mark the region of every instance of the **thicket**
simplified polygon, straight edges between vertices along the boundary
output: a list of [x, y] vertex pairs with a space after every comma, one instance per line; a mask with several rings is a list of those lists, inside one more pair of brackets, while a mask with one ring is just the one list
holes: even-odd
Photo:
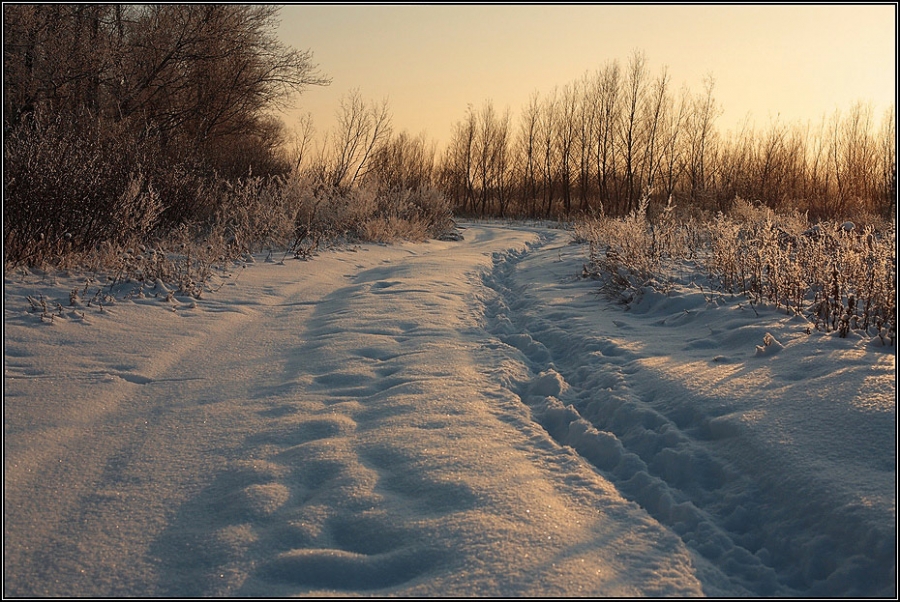
[[878, 121], [870, 106], [860, 103], [813, 124], [788, 125], [776, 119], [761, 131], [747, 125], [722, 135], [715, 126], [721, 110], [715, 98], [715, 81], [708, 77], [700, 94], [684, 88], [675, 91], [666, 68], [653, 76], [643, 53], [635, 52], [624, 67], [615, 60], [580, 79], [544, 94], [535, 92], [515, 123], [508, 112], [499, 113], [489, 101], [479, 109], [470, 106], [462, 120], [455, 124], [450, 143], [440, 163], [441, 187], [452, 200], [454, 211], [461, 215], [566, 218], [599, 212], [621, 218], [635, 211], [645, 194], [655, 205], [664, 205], [671, 197], [678, 206], [727, 212], [736, 198], [753, 199], [776, 211], [800, 210], [815, 220], [842, 220], [852, 216], [891, 216], [896, 210], [896, 134], [894, 106]]
[[708, 290], [745, 295], [753, 304], [767, 304], [808, 318], [812, 328], [845, 336], [852, 330], [861, 330], [893, 346], [896, 336], [896, 288], [897, 282], [896, 219], [865, 223], [820, 221], [812, 224], [805, 213], [778, 214], [758, 203], [737, 199], [728, 215], [720, 212], [713, 216], [679, 215], [671, 203], [654, 211], [646, 196], [628, 216], [618, 218], [601, 215], [579, 221], [575, 227], [576, 240], [589, 244], [589, 256], [584, 275], [603, 279], [609, 290], [629, 298], [648, 285], [663, 291], [687, 274], [705, 273]]
[[267, 114], [268, 109], [308, 86], [327, 83], [311, 62], [311, 55], [282, 46], [272, 36], [277, 11], [271, 7], [226, 5], [8, 5], [4, 5], [4, 253], [8, 263], [39, 263], [73, 252], [85, 252], [102, 243], [120, 244], [190, 224], [209, 222], [219, 206], [211, 191], [222, 180], [234, 180], [255, 170], [260, 175], [283, 173], [289, 168], [278, 154], [282, 133]]
[[[311, 124], [298, 138], [291, 153], [286, 126], [271, 113], [308, 87], [330, 83], [312, 61], [312, 53], [285, 47], [275, 37], [278, 8], [270, 5], [5, 5], [4, 9], [4, 265], [78, 264], [94, 266], [102, 259], [141, 279], [180, 273], [181, 289], [191, 291], [212, 262], [262, 248], [286, 247], [301, 258], [310, 255], [326, 240], [342, 236], [381, 240], [435, 236], [450, 227], [450, 208], [431, 180], [435, 152], [422, 140], [392, 133], [387, 104], [368, 105], [355, 93], [348, 95], [340, 109], [341, 122], [331, 138], [333, 146], [308, 159]], [[164, 251], [149, 255], [132, 251], [139, 246]]]

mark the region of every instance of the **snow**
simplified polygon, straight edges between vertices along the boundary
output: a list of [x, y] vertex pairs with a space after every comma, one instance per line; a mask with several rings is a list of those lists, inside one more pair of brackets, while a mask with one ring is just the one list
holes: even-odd
[[[807, 331], [804, 319], [716, 293], [684, 278], [666, 294], [647, 288], [627, 305], [597, 294], [597, 282], [580, 277], [586, 252], [566, 231], [537, 224], [466, 223], [460, 240], [337, 248], [308, 261], [265, 261], [265, 254], [223, 276], [221, 289], [197, 301], [170, 294], [164, 283], [128, 285], [100, 307], [83, 297], [70, 307], [70, 291], [86, 284], [80, 275], [9, 272], [4, 289], [4, 595], [9, 596], [669, 596], [896, 596], [896, 351], [869, 337]], [[43, 318], [28, 297], [49, 307]]]

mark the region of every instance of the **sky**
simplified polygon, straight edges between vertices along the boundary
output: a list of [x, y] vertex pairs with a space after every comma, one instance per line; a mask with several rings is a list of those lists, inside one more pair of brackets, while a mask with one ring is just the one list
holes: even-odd
[[310, 113], [319, 133], [331, 129], [340, 98], [356, 89], [365, 100], [389, 103], [395, 131], [405, 130], [414, 135], [424, 133], [441, 146], [448, 141], [453, 124], [463, 119], [468, 104], [479, 107], [489, 100], [499, 112], [509, 107], [514, 122], [534, 91], [544, 94], [575, 81], [614, 60], [624, 66], [634, 51], [644, 52], [652, 77], [667, 67], [675, 91], [684, 86], [699, 94], [708, 75], [715, 79], [714, 95], [723, 111], [717, 124], [723, 132], [750, 120], [761, 128], [777, 118], [786, 123], [817, 123], [837, 110], [846, 111], [858, 101], [871, 102], [878, 122], [896, 98], [896, 6], [892, 4], [850, 5], [640, 5], [422, 5], [295, 5], [282, 7], [278, 36], [285, 44], [312, 52], [314, 61], [334, 82], [327, 88], [310, 88], [298, 99], [296, 108], [284, 116], [291, 127], [301, 114]]

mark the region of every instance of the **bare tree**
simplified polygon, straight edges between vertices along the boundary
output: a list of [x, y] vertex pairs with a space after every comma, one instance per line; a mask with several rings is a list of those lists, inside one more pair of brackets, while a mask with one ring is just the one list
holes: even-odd
[[725, 194], [727, 198], [732, 199], [740, 196], [745, 197], [749, 194], [751, 177], [750, 176], [755, 161], [754, 150], [756, 145], [754, 132], [751, 127], [747, 116], [741, 124], [739, 129], [731, 134], [724, 146], [722, 160], [722, 184], [721, 193]]
[[826, 130], [826, 120], [823, 115], [812, 136], [812, 143], [807, 145], [807, 154], [806, 159], [808, 179], [806, 195], [807, 199], [820, 199], [822, 203], [828, 197], [830, 185], [830, 173], [828, 169], [828, 161], [827, 142], [825, 134]]
[[645, 92], [646, 60], [643, 52], [635, 51], [630, 58], [626, 74], [624, 104], [624, 109], [620, 123], [619, 138], [621, 153], [623, 158], [625, 214], [634, 208], [640, 191], [636, 181], [637, 161], [637, 151], [639, 128], [639, 111]]
[[[288, 48], [275, 35], [279, 7], [268, 5], [208, 5], [4, 4], [4, 148], [5, 154], [4, 233], [8, 240], [51, 239], [75, 232], [72, 244], [87, 247], [102, 239], [119, 239], [134, 234], [123, 225], [122, 216], [151, 208], [122, 208], [123, 199], [157, 198], [162, 208], [134, 219], [167, 227], [206, 219], [215, 213], [215, 196], [198, 194], [218, 176], [239, 177], [251, 173], [281, 173], [290, 167], [282, 153], [283, 125], [271, 116], [271, 109], [288, 105], [298, 91], [330, 82], [312, 61], [312, 53]], [[141, 190], [124, 195], [131, 181]]]
[[661, 162], [661, 167], [663, 182], [663, 192], [662, 197], [667, 200], [675, 196], [677, 186], [684, 168], [683, 149], [682, 140], [686, 123], [691, 111], [690, 95], [687, 89], [683, 87], [677, 109], [666, 113], [666, 124], [664, 129], [666, 133], [662, 142], [662, 148], [663, 158]]
[[493, 172], [493, 160], [496, 132], [496, 118], [493, 104], [489, 101], [484, 104], [477, 120], [478, 124], [476, 142], [476, 176], [480, 184], [480, 212], [483, 217], [486, 213]]
[[775, 207], [779, 189], [779, 182], [783, 165], [784, 145], [786, 134], [785, 127], [776, 119], [771, 125], [767, 136], [759, 140], [756, 152], [756, 168], [754, 192], [754, 198], [762, 201], [771, 207]]
[[292, 146], [292, 163], [295, 169], [299, 170], [303, 168], [303, 164], [315, 136], [315, 129], [311, 113], [305, 113], [299, 118], [291, 140]]
[[4, 122], [7, 130], [38, 111], [74, 114], [81, 111], [92, 111], [95, 115], [99, 108], [102, 80], [107, 79], [115, 59], [110, 56], [110, 38], [103, 25], [111, 13], [111, 7], [100, 5], [16, 5], [4, 4]]
[[312, 85], [327, 85], [330, 80], [319, 73], [309, 51], [300, 51], [283, 46], [274, 35], [279, 8], [271, 5], [149, 5], [137, 9], [125, 27], [129, 29], [131, 69], [122, 75], [124, 87], [118, 109], [122, 117], [138, 112], [148, 115], [163, 129], [182, 128], [189, 124], [201, 139], [207, 138], [218, 129], [225, 131], [239, 129], [241, 122], [252, 117], [260, 110], [286, 105], [294, 94]]
[[598, 109], [592, 93], [594, 86], [593, 82], [589, 75], [585, 75], [582, 79], [580, 84], [577, 142], [578, 168], [578, 182], [580, 205], [580, 212], [588, 211], [590, 204], [590, 198], [593, 180], [592, 171], [592, 160], [594, 141], [596, 135], [598, 116]]
[[655, 189], [657, 173], [660, 169], [660, 140], [663, 136], [664, 119], [671, 103], [668, 94], [669, 78], [667, 68], [664, 67], [652, 87], [646, 99], [644, 119], [642, 119], [645, 131], [643, 136], [644, 144], [643, 155], [641, 159], [642, 173], [640, 180], [640, 186], [650, 191]]
[[538, 188], [537, 175], [538, 131], [540, 123], [540, 96], [536, 91], [531, 97], [529, 102], [524, 109], [518, 137], [518, 152], [521, 167], [520, 178], [521, 200], [523, 209], [527, 211], [528, 215], [533, 216], [537, 215], [537, 206]]
[[836, 185], [836, 193], [831, 200], [831, 212], [838, 216], [845, 216], [855, 197], [858, 197], [862, 172], [866, 169], [866, 160], [869, 154], [867, 136], [870, 125], [871, 113], [870, 107], [865, 107], [857, 103], [844, 118], [840, 111], [836, 111], [832, 119], [830, 130], [830, 165]]
[[454, 199], [457, 209], [464, 213], [475, 208], [474, 182], [475, 142], [477, 127], [477, 118], [473, 107], [469, 104], [464, 120], [455, 124], [450, 141], [443, 160], [442, 179], [449, 190], [449, 196]]
[[885, 111], [878, 137], [879, 184], [880, 192], [878, 206], [879, 212], [886, 215], [896, 212], [897, 187], [896, 136], [896, 116], [895, 105]]
[[191, 155], [226, 156], [222, 149], [230, 150], [255, 138], [263, 152], [273, 147], [271, 109], [289, 105], [295, 94], [313, 85], [327, 85], [329, 81], [312, 62], [312, 53], [288, 48], [274, 36], [279, 8], [267, 5], [4, 5], [4, 119], [7, 130], [38, 112], [65, 116], [75, 129], [83, 122], [114, 122], [156, 139], [165, 149]]
[[805, 198], [807, 142], [806, 130], [795, 124], [791, 129], [784, 145], [783, 174], [781, 184], [781, 192], [777, 200], [779, 208], [785, 203]]
[[598, 117], [598, 127], [596, 131], [595, 158], [597, 177], [599, 200], [608, 207], [613, 203], [615, 194], [616, 165], [615, 138], [621, 111], [620, 98], [620, 88], [621, 78], [619, 64], [614, 61], [608, 64], [599, 72], [593, 93]]
[[567, 216], [571, 213], [571, 208], [573, 177], [575, 166], [575, 147], [579, 131], [578, 119], [580, 110], [579, 104], [579, 91], [576, 84], [564, 86], [560, 96], [557, 110], [558, 124], [556, 132], [556, 141], [558, 157], [559, 183], [560, 182], [564, 211]]
[[494, 178], [498, 204], [498, 210], [501, 217], [506, 216], [508, 204], [511, 194], [514, 158], [511, 148], [512, 144], [511, 121], [509, 109], [507, 108], [498, 120], [496, 129], [494, 159]]
[[379, 104], [373, 102], [367, 104], [362, 98], [358, 90], [353, 90], [342, 98], [337, 114], [338, 121], [332, 141], [333, 158], [328, 177], [328, 185], [338, 189], [352, 187], [359, 177], [366, 174], [370, 157], [379, 146], [389, 138], [391, 129], [391, 118], [386, 100]]
[[557, 92], [555, 89], [552, 95], [544, 99], [541, 105], [539, 125], [539, 146], [541, 150], [541, 157], [540, 170], [542, 178], [542, 189], [544, 205], [544, 216], [552, 216], [552, 207], [554, 199], [554, 194], [557, 156], [556, 151], [556, 132], [558, 124], [557, 102], [556, 98]]
[[403, 131], [376, 149], [371, 161], [371, 167], [367, 175], [374, 180], [381, 190], [419, 190], [428, 187], [432, 184], [436, 150], [434, 144], [428, 142], [424, 134], [414, 137]]
[[719, 113], [713, 94], [716, 80], [711, 76], [707, 76], [704, 80], [704, 92], [694, 98], [693, 106], [687, 124], [687, 169], [689, 180], [689, 192], [691, 200], [698, 202], [704, 200], [706, 185], [707, 187], [711, 160], [714, 153], [713, 145], [715, 136], [714, 123]]

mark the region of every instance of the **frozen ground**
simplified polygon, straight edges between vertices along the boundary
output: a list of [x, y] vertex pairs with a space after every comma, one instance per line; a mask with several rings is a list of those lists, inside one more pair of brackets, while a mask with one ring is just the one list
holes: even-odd
[[[462, 240], [327, 251], [313, 261], [257, 261], [232, 273], [219, 291], [196, 303], [133, 283], [112, 305], [68, 307], [69, 291], [85, 283], [74, 276], [8, 273], [4, 293], [4, 595], [9, 596], [808, 596], [896, 596], [896, 354], [877, 340], [811, 333], [800, 320], [687, 284], [664, 295], [650, 291], [626, 307], [596, 294], [597, 282], [579, 278], [585, 251], [564, 231], [536, 226], [467, 223]], [[42, 318], [27, 299], [43, 295], [54, 319]]]

